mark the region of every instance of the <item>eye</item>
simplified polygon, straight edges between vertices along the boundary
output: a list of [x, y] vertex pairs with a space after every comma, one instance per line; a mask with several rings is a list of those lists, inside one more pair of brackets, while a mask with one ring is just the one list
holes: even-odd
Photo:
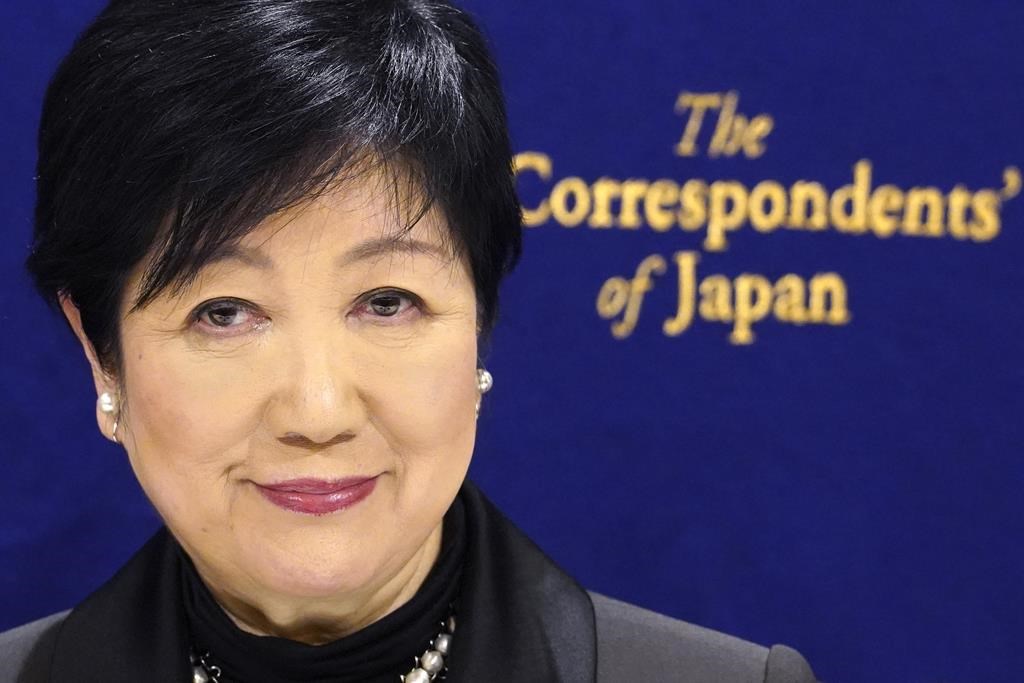
[[256, 314], [252, 307], [240, 301], [231, 299], [221, 299], [204, 304], [196, 310], [193, 316], [196, 325], [202, 331], [212, 335], [221, 336], [234, 336], [261, 326], [268, 320]]
[[370, 293], [357, 308], [357, 313], [363, 316], [371, 318], [397, 320], [416, 313], [421, 305], [419, 299], [410, 293], [397, 290], [385, 290]]

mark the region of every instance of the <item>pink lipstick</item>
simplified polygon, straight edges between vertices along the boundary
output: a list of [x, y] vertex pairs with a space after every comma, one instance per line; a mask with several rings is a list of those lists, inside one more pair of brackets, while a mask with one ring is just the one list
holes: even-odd
[[286, 510], [311, 515], [325, 515], [351, 507], [368, 497], [374, 491], [377, 477], [351, 477], [337, 480], [307, 479], [296, 479], [267, 484], [256, 484], [257, 489], [270, 502]]

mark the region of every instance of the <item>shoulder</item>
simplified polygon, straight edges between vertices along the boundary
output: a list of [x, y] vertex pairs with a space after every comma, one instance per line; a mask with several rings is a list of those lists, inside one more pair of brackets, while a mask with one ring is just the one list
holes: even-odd
[[0, 681], [14, 681], [19, 680], [22, 670], [30, 655], [40, 647], [47, 647], [49, 642], [56, 633], [68, 613], [67, 611], [51, 615], [0, 634]]
[[735, 683], [814, 683], [816, 679], [803, 657], [792, 649], [779, 645], [768, 648], [659, 614], [594, 593], [590, 593], [595, 611], [598, 646], [598, 683], [621, 683], [638, 680], [673, 680], [682, 683], [716, 681]]

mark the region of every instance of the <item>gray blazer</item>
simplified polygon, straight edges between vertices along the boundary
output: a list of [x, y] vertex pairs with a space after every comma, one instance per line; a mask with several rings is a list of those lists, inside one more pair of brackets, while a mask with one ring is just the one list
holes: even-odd
[[[597, 658], [597, 683], [644, 683], [649, 682], [706, 683], [815, 683], [815, 678], [808, 664], [796, 651], [781, 645], [767, 648], [665, 616], [594, 593], [590, 593], [595, 610], [598, 643]], [[0, 634], [0, 683], [44, 683], [18, 679], [22, 667], [33, 647], [47, 631], [59, 628], [67, 612], [62, 612]]]

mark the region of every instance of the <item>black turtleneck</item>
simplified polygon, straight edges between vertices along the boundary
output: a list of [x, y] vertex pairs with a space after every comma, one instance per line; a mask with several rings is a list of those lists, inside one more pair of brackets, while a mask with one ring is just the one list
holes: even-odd
[[[190, 634], [197, 652], [209, 651], [211, 662], [223, 669], [222, 681], [245, 683], [395, 683], [414, 666], [414, 658], [424, 652], [440, 628], [458, 594], [466, 545], [465, 510], [458, 497], [444, 518], [441, 550], [438, 558], [421, 587], [411, 600], [380, 620], [353, 634], [323, 645], [309, 645], [278, 637], [253, 635], [238, 628], [218, 604], [198, 575], [191, 561], [181, 551], [182, 595]], [[458, 638], [454, 638], [452, 654], [457, 658]]]

